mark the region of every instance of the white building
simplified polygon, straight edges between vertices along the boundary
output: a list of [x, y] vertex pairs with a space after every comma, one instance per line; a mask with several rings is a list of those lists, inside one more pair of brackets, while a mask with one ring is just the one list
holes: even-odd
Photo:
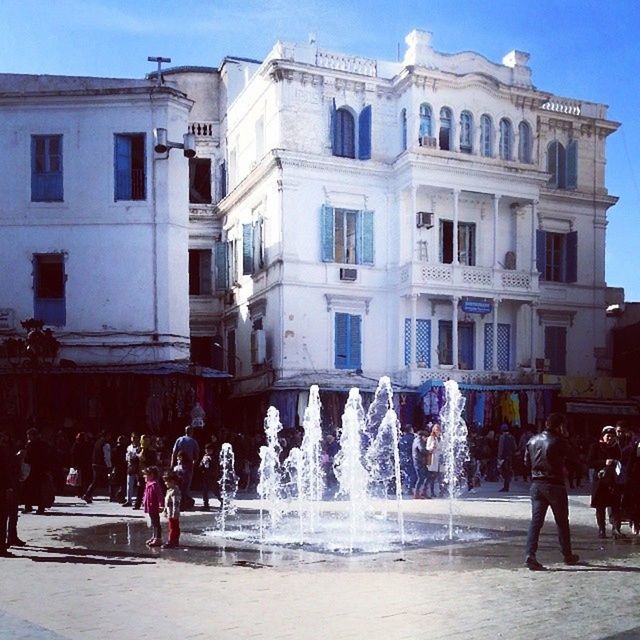
[[155, 363], [189, 358], [189, 340], [187, 278], [188, 215], [187, 210], [188, 163], [181, 153], [164, 156], [153, 152], [153, 128], [167, 128], [170, 139], [183, 139], [192, 102], [178, 90], [146, 80], [135, 80], [2, 74], [0, 80], [0, 246], [2, 329], [6, 336], [19, 329], [19, 322], [33, 316], [52, 328], [62, 344], [61, 357], [79, 365]]
[[[403, 62], [385, 62], [325, 51], [314, 45], [277, 44], [262, 63], [227, 59], [215, 79], [221, 87], [215, 113], [201, 116], [215, 122], [214, 164], [225, 168], [229, 192], [213, 207], [209, 227], [195, 221], [200, 209], [192, 205], [192, 229], [206, 228], [216, 236], [214, 293], [224, 290], [222, 313], [209, 315], [212, 341], [224, 348], [228, 368], [238, 374], [234, 392], [242, 397], [269, 389], [303, 388], [314, 379], [345, 387], [389, 374], [395, 382], [411, 389], [428, 380], [455, 378], [464, 383], [533, 383], [536, 366], [552, 374], [593, 377], [607, 374], [606, 323], [607, 290], [604, 271], [606, 212], [616, 201], [605, 188], [605, 140], [619, 125], [607, 119], [607, 106], [553, 95], [533, 87], [527, 53], [512, 51], [498, 65], [475, 53], [440, 54], [431, 47], [429, 33], [414, 30], [409, 36]], [[196, 310], [204, 301], [192, 299], [192, 330]], [[205, 237], [192, 230], [192, 246], [200, 243]], [[197, 104], [200, 98], [185, 89]]]

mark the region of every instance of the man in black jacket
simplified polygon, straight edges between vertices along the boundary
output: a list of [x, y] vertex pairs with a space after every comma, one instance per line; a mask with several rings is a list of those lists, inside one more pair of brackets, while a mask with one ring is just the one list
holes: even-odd
[[551, 507], [558, 530], [559, 540], [565, 563], [572, 565], [578, 562], [579, 556], [572, 553], [569, 523], [568, 499], [565, 483], [565, 463], [576, 455], [571, 449], [565, 436], [565, 420], [562, 414], [552, 413], [547, 419], [544, 431], [530, 439], [525, 450], [525, 465], [530, 467], [532, 480], [530, 491], [532, 510], [532, 517], [528, 532], [525, 565], [531, 570], [543, 570], [544, 566], [536, 559], [539, 535], [543, 525], [548, 507]]

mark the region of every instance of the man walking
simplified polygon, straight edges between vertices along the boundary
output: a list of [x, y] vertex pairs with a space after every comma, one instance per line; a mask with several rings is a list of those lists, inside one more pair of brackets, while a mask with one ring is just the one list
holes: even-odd
[[185, 435], [178, 438], [175, 442], [172, 453], [172, 469], [177, 463], [178, 453], [182, 453], [182, 463], [184, 475], [183, 482], [183, 492], [182, 499], [184, 504], [183, 509], [191, 508], [194, 502], [191, 497], [190, 493], [195, 463], [200, 459], [200, 451], [198, 443], [193, 437], [194, 431], [193, 427], [190, 425], [185, 428]]
[[507, 424], [502, 424], [501, 429], [501, 434], [498, 443], [498, 463], [501, 474], [503, 478], [503, 487], [498, 491], [503, 492], [509, 492], [510, 484], [513, 474], [513, 458], [516, 452], [516, 442], [514, 437], [510, 432]]
[[560, 545], [565, 564], [572, 565], [578, 562], [579, 556], [572, 553], [569, 522], [568, 500], [564, 476], [564, 471], [567, 460], [571, 461], [575, 455], [571, 449], [566, 438], [564, 415], [553, 412], [547, 419], [544, 431], [530, 439], [525, 450], [525, 465], [530, 466], [532, 481], [530, 491], [532, 510], [532, 518], [529, 526], [526, 549], [525, 565], [531, 570], [544, 570], [544, 566], [536, 558], [539, 535], [543, 525], [548, 507], [551, 507], [557, 526]]

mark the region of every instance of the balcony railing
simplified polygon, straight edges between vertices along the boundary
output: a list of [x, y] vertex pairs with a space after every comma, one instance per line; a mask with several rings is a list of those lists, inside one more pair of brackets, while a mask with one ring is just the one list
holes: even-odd
[[394, 383], [412, 386], [418, 386], [430, 380], [441, 380], [452, 379], [464, 384], [489, 385], [500, 385], [531, 384], [536, 382], [536, 374], [530, 370], [522, 369], [511, 371], [501, 371], [459, 370], [447, 367], [441, 368], [436, 367], [429, 369], [422, 368], [410, 369], [404, 369], [393, 377]]
[[536, 292], [538, 288], [538, 275], [529, 271], [503, 270], [499, 268], [433, 263], [414, 263], [403, 266], [400, 275], [400, 283], [404, 285], [409, 284], [415, 286], [458, 286], [473, 290], [487, 290], [507, 292]]
[[193, 122], [189, 124], [189, 132], [194, 134], [200, 137], [212, 137], [214, 134], [214, 128], [216, 123], [209, 121], [201, 121], [199, 122]]
[[316, 55], [316, 62], [317, 66], [336, 70], [349, 72], [373, 77], [377, 76], [377, 64], [376, 60], [354, 56], [347, 56], [340, 54], [323, 51], [318, 51]]

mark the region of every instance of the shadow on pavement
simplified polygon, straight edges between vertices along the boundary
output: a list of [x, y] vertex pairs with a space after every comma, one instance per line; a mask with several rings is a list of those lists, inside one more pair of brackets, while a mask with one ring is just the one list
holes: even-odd
[[[569, 567], [547, 568], [547, 571], [552, 572], [573, 572], [582, 571], [605, 572], [639, 573], [640, 573], [640, 568], [608, 564], [598, 565], [591, 565], [586, 562], [580, 562], [573, 566]], [[640, 636], [633, 636], [636, 638], [640, 637]], [[613, 638], [618, 636], [610, 636]]]
[[56, 547], [29, 546], [22, 548], [26, 551], [30, 550], [52, 554], [57, 554], [62, 557], [30, 555], [22, 554], [19, 556], [36, 562], [49, 563], [70, 563], [104, 565], [118, 565], [125, 566], [145, 564], [155, 564], [155, 559], [149, 555], [111, 551], [96, 550], [67, 547]]

